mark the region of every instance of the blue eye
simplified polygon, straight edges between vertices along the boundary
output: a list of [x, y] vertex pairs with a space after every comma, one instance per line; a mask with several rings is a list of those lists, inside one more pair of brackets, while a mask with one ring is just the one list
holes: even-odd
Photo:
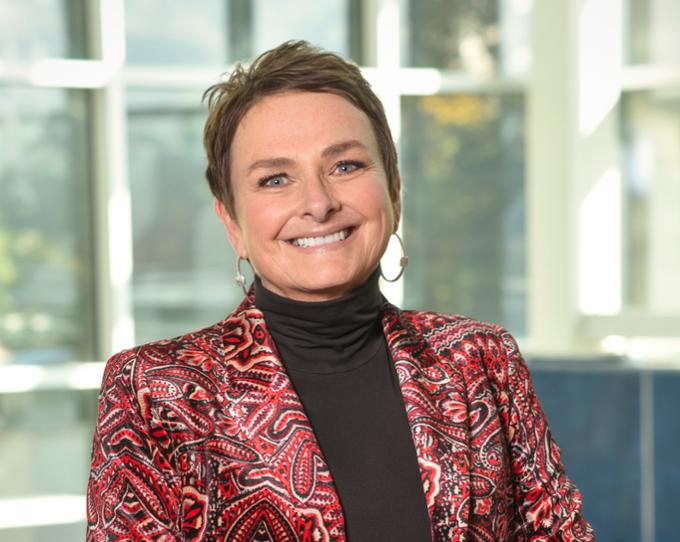
[[365, 164], [357, 161], [344, 161], [337, 164], [336, 169], [339, 173], [344, 174], [348, 174], [353, 172], [360, 168], [365, 167]]
[[285, 174], [279, 173], [274, 175], [268, 176], [263, 178], [258, 181], [258, 185], [264, 187], [278, 187], [284, 185], [287, 181]]

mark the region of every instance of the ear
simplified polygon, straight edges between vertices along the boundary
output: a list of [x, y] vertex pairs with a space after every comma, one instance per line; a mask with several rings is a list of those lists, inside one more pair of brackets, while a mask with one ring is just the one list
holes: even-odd
[[248, 258], [247, 253], [243, 239], [243, 234], [241, 228], [234, 217], [227, 211], [223, 203], [215, 197], [214, 202], [214, 210], [219, 219], [222, 223], [225, 229], [230, 242], [234, 250], [238, 256], [244, 259]]

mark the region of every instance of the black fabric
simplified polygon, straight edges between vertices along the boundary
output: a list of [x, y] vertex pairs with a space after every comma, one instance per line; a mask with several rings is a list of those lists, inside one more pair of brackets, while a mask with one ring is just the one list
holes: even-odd
[[380, 313], [383, 300], [378, 287], [379, 269], [363, 286], [340, 299], [322, 302], [300, 302], [279, 296], [265, 289], [257, 276], [255, 283], [255, 304], [263, 311], [267, 325], [311, 423], [336, 485], [344, 513], [349, 542], [431, 542], [430, 526], [416, 454], [394, 365], [389, 355], [381, 326]]

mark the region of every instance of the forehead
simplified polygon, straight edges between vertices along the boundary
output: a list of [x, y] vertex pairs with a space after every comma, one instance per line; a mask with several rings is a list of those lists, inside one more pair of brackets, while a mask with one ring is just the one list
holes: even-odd
[[272, 150], [271, 146], [284, 147], [299, 144], [321, 146], [343, 139], [356, 139], [372, 150], [377, 147], [372, 127], [368, 116], [344, 97], [332, 93], [300, 92], [296, 91], [270, 95], [260, 100], [249, 109], [240, 122], [234, 137], [233, 150], [239, 150], [235, 157], [244, 152], [249, 155], [262, 150]]

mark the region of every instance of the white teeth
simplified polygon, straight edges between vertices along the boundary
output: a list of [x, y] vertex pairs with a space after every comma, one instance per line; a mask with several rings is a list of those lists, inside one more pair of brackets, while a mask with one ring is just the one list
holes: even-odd
[[326, 236], [320, 237], [303, 237], [294, 239], [290, 242], [296, 246], [305, 248], [323, 245], [340, 241], [346, 239], [349, 234], [349, 228]]

